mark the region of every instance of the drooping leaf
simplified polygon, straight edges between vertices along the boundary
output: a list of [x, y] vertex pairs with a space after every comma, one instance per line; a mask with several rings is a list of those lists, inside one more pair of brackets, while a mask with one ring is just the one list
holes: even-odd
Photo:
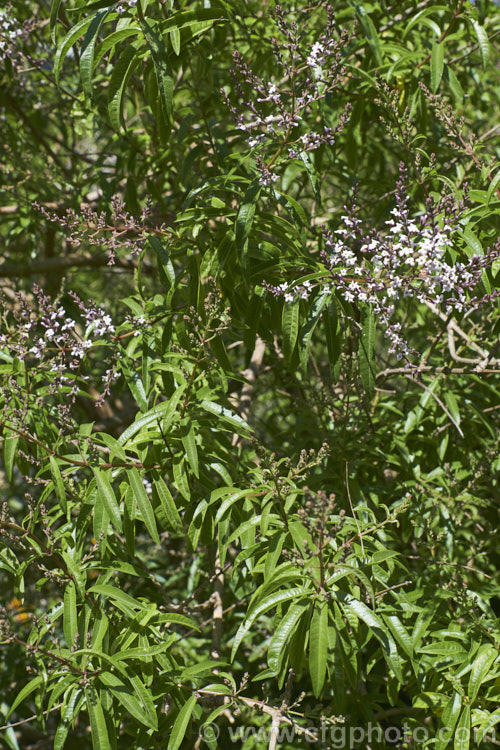
[[155, 516], [151, 502], [147, 494], [139, 473], [135, 467], [126, 471], [143, 520], [146, 527], [152, 539], [158, 544], [160, 544], [160, 540], [157, 529]]
[[167, 750], [178, 750], [182, 743], [192, 714], [196, 704], [196, 695], [191, 695], [184, 704], [180, 710], [173, 725], [168, 744]]
[[311, 621], [309, 645], [309, 667], [314, 695], [318, 698], [322, 691], [325, 679], [328, 659], [328, 638], [327, 634], [328, 620], [328, 608], [325, 600], [318, 600], [315, 605]]
[[431, 55], [431, 89], [435, 94], [439, 88], [443, 73], [444, 67], [444, 43], [436, 41], [432, 46]]
[[97, 489], [99, 496], [102, 500], [107, 513], [116, 529], [120, 532], [122, 531], [122, 522], [119, 504], [110, 483], [108, 476], [108, 472], [93, 466], [93, 471], [97, 486]]
[[104, 9], [97, 12], [92, 21], [87, 31], [83, 44], [80, 57], [80, 72], [84, 93], [88, 100], [92, 100], [92, 76], [94, 65], [94, 60], [95, 50], [100, 28], [110, 9]]
[[488, 676], [492, 665], [498, 656], [498, 651], [488, 644], [483, 644], [475, 656], [470, 675], [468, 689], [468, 696], [471, 704], [475, 701], [482, 683]]
[[375, 316], [371, 307], [367, 305], [363, 311], [361, 322], [361, 331], [359, 341], [359, 361], [361, 381], [365, 390], [367, 397], [371, 399], [374, 393], [376, 372], [375, 365], [375, 331], [376, 327]]
[[288, 644], [300, 619], [309, 606], [308, 602], [299, 603], [291, 605], [275, 630], [268, 649], [267, 660], [270, 669], [277, 673], [281, 662]]
[[95, 688], [91, 687], [85, 688], [86, 705], [89, 716], [91, 729], [92, 743], [94, 750], [108, 750], [111, 746], [108, 734], [108, 730], [99, 694]]

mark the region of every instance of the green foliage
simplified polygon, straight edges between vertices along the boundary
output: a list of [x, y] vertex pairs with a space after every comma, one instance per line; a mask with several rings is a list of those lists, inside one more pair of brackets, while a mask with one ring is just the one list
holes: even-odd
[[400, 3], [340, 0], [332, 11], [324, 4], [165, 0], [33, 3], [16, 0], [0, 31], [6, 65], [0, 74], [3, 154], [0, 227], [4, 247], [0, 343], [2, 511], [0, 540], [2, 747], [109, 748], [304, 747], [312, 742], [386, 748], [397, 731], [403, 747], [494, 747], [500, 712], [498, 547], [500, 357], [498, 339], [500, 143], [498, 137], [500, 8], [494, 2]]

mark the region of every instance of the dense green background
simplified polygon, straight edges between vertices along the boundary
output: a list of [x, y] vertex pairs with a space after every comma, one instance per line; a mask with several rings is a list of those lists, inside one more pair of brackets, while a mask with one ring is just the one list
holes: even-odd
[[[288, 304], [267, 287], [324, 277], [322, 226], [337, 232], [355, 195], [355, 214], [366, 231], [387, 232], [402, 162], [408, 171], [409, 211], [416, 220], [435, 205], [438, 220], [451, 215], [453, 245], [445, 257], [449, 266], [498, 246], [499, 212], [500, 10], [492, 2], [336, 2], [332, 40], [338, 44], [338, 77], [303, 111], [300, 125], [272, 132], [256, 147], [232, 117], [258, 105], [254, 79], [231, 72], [237, 50], [253, 75], [279, 87], [282, 102], [294, 108], [314, 73], [307, 59], [330, 21], [326, 3], [283, 2], [283, 24], [272, 1], [40, 2], [15, 0], [0, 15], [3, 66], [0, 73], [0, 201], [2, 328], [0, 341], [3, 531], [0, 552], [0, 589], [5, 606], [0, 644], [0, 745], [10, 748], [225, 748], [233, 745], [229, 729], [279, 725], [297, 729], [294, 739], [278, 741], [278, 748], [312, 746], [297, 728], [323, 726], [406, 728], [401, 747], [468, 748], [471, 726], [484, 734], [500, 720], [498, 543], [499, 381], [498, 259], [489, 258], [477, 293], [486, 303], [449, 316], [428, 305], [402, 300], [396, 311], [405, 336], [416, 351], [410, 369], [389, 354], [383, 328], [368, 305], [333, 292]], [[42, 317], [60, 308], [75, 322], [74, 339], [92, 342], [77, 369], [69, 368], [69, 348], [49, 342], [41, 358], [29, 349], [47, 332]], [[350, 117], [330, 144], [300, 154], [299, 135], [336, 128], [346, 111]], [[114, 326], [99, 336], [72, 293], [110, 315]], [[273, 748], [274, 738], [248, 736], [244, 748]], [[290, 75], [278, 58], [296, 43], [296, 59]], [[271, 166], [277, 180], [263, 186], [258, 159]], [[113, 370], [109, 391], [99, 398], [108, 369]], [[275, 117], [276, 105], [266, 102], [262, 113]], [[374, 734], [370, 748], [390, 746]], [[481, 735], [477, 747], [496, 747]], [[464, 201], [454, 217], [448, 207]]]

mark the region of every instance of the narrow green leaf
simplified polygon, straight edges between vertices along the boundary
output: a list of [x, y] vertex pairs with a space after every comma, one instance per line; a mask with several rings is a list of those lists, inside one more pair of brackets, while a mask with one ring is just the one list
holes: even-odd
[[113, 32], [104, 38], [99, 45], [96, 51], [94, 61], [94, 70], [105, 55], [112, 49], [111, 56], [116, 52], [113, 48], [120, 42], [132, 36], [137, 36], [140, 31], [139, 25], [132, 24], [125, 28], [121, 28]]
[[191, 695], [181, 708], [172, 728], [167, 748], [167, 750], [177, 750], [181, 745], [186, 733], [187, 727], [196, 703], [196, 695]]
[[165, 118], [168, 122], [172, 121], [173, 76], [168, 59], [168, 54], [163, 40], [161, 36], [158, 32], [158, 22], [148, 18], [143, 18], [141, 22], [143, 31], [152, 56], [159, 90], [161, 99], [163, 113]]
[[85, 34], [92, 21], [95, 16], [91, 16], [83, 19], [71, 28], [59, 44], [57, 48], [54, 60], [53, 73], [57, 85], [59, 85], [59, 80], [62, 64], [70, 49], [83, 34]]
[[66, 494], [64, 482], [57, 461], [54, 456], [50, 456], [49, 461], [51, 474], [54, 485], [56, 496], [63, 512], [66, 513], [67, 507]]
[[131, 393], [140, 409], [144, 413], [148, 411], [148, 399], [145, 386], [138, 372], [127, 364], [124, 360], [121, 364], [121, 369]]
[[65, 586], [64, 597], [63, 630], [68, 649], [71, 649], [74, 645], [76, 635], [78, 631], [76, 597], [76, 588], [74, 583], [71, 581]]
[[101, 25], [110, 11], [109, 8], [97, 12], [92, 21], [87, 31], [83, 44], [80, 59], [80, 74], [85, 95], [90, 102], [92, 99], [92, 75], [94, 64], [94, 58], [96, 43]]
[[20, 438], [9, 430], [5, 430], [3, 440], [3, 456], [5, 472], [9, 482], [13, 482], [13, 475], [15, 459], [17, 454], [17, 446]]
[[314, 165], [310, 155], [304, 151], [300, 151], [299, 156], [303, 163], [306, 169], [314, 196], [319, 206], [321, 205], [321, 182], [318, 178]]
[[333, 594], [338, 600], [342, 602], [344, 608], [347, 613], [352, 612], [368, 626], [381, 644], [384, 655], [387, 662], [392, 669], [398, 679], [402, 682], [402, 671], [400, 662], [395, 643], [388, 629], [380, 618], [362, 602], [348, 594], [338, 591]]
[[448, 390], [444, 395], [444, 400], [447, 406], [452, 417], [455, 421], [456, 425], [460, 425], [461, 419], [460, 412], [457, 400], [453, 392]]
[[465, 704], [456, 728], [454, 746], [454, 750], [469, 750], [471, 733], [470, 728], [470, 704]]
[[150, 690], [146, 688], [144, 684], [140, 678], [129, 671], [126, 673], [128, 678], [133, 687], [135, 693], [141, 702], [154, 730], [158, 728], [158, 719], [155, 706], [151, 694]]
[[396, 641], [411, 659], [413, 656], [413, 642], [408, 632], [396, 615], [392, 615], [385, 618], [389, 626]]
[[161, 423], [163, 432], [168, 431], [175, 415], [179, 403], [187, 387], [186, 383], [182, 383], [176, 390], [169, 400], [161, 402], [144, 414], [127, 428], [120, 436], [118, 442], [123, 445], [141, 430], [155, 423]]
[[381, 52], [380, 41], [374, 25], [370, 17], [367, 13], [364, 5], [354, 0], [348, 0], [349, 5], [354, 9], [357, 18], [365, 35], [378, 65], [382, 65], [383, 62]]
[[498, 170], [492, 180], [488, 189], [487, 194], [487, 204], [489, 204], [492, 198], [493, 194], [499, 190], [500, 180], [500, 170]]
[[490, 54], [490, 48], [488, 36], [483, 26], [482, 26], [474, 19], [470, 19], [476, 34], [477, 39], [481, 54], [482, 60], [483, 70], [487, 70]]
[[64, 746], [70, 729], [83, 704], [84, 698], [84, 691], [77, 686], [72, 685], [66, 692], [64, 698], [64, 704], [61, 710], [61, 721], [57, 727], [54, 739], [53, 750], [62, 750]]
[[458, 103], [461, 104], [464, 98], [464, 92], [462, 87], [457, 77], [449, 64], [446, 64], [446, 74], [450, 90]]
[[152, 539], [158, 544], [160, 544], [160, 540], [157, 529], [155, 516], [151, 502], [147, 495], [145, 488], [143, 484], [139, 472], [135, 467], [126, 471], [144, 523]]
[[490, 645], [486, 644], [480, 647], [474, 659], [470, 675], [468, 689], [468, 696], [471, 704], [475, 701], [480, 687], [482, 683], [488, 676], [491, 667], [498, 655], [498, 651]]
[[192, 421], [188, 420], [186, 427], [183, 430], [181, 437], [182, 443], [185, 450], [189, 465], [195, 477], [199, 478], [198, 454], [196, 445], [194, 425]]
[[313, 612], [310, 631], [309, 650], [309, 666], [313, 691], [316, 698], [320, 696], [325, 680], [328, 657], [328, 638], [327, 634], [328, 618], [328, 608], [325, 600], [318, 600], [315, 605]]
[[462, 705], [462, 698], [460, 694], [455, 692], [446, 705], [441, 716], [441, 726], [438, 734], [438, 738], [435, 745], [435, 750], [446, 750], [454, 733], [454, 731]]
[[372, 399], [375, 386], [375, 361], [374, 357], [375, 349], [375, 330], [376, 328], [375, 317], [370, 305], [366, 305], [363, 311], [361, 322], [362, 329], [359, 341], [359, 357], [360, 375], [362, 383], [368, 398]]
[[170, 40], [175, 54], [179, 57], [180, 51], [180, 32], [178, 26], [171, 28], [170, 32]]
[[185, 468], [185, 461], [183, 456], [179, 457], [181, 458], [175, 457], [173, 461], [173, 483], [181, 495], [189, 502], [191, 498], [191, 493], [187, 475]]
[[283, 342], [283, 353], [287, 366], [290, 366], [291, 361], [297, 340], [299, 327], [299, 302], [296, 301], [292, 303], [284, 302], [282, 314]]
[[108, 478], [108, 473], [96, 467], [93, 467], [93, 471], [97, 486], [99, 496], [102, 500], [107, 513], [113, 524], [118, 531], [122, 533], [122, 523], [119, 505]]
[[477, 734], [475, 734], [475, 741], [477, 742], [477, 746], [481, 747], [482, 740], [490, 734], [490, 730], [500, 722], [500, 708], [494, 711], [487, 716], [476, 728]]
[[[221, 22], [225, 20], [222, 14], [223, 12], [221, 8], [212, 8], [206, 7], [176, 13], [172, 15], [166, 20], [161, 22], [160, 29], [162, 34], [169, 31], [173, 28], [183, 29], [188, 27], [201, 25], [210, 22], [212, 26], [215, 21]], [[205, 27], [202, 28], [208, 28], [211, 26]]]
[[304, 603], [291, 605], [275, 630], [268, 649], [267, 659], [269, 667], [275, 674], [279, 671], [282, 660], [289, 641], [293, 635], [298, 622], [303, 614], [309, 607], [309, 602]]
[[[162, 515], [170, 529], [171, 529], [178, 534], [183, 534], [183, 526], [181, 518], [171, 494], [163, 479], [153, 480], [153, 489], [156, 494], [160, 504]], [[159, 508], [156, 513], [159, 515]]]
[[435, 41], [432, 47], [431, 54], [431, 88], [434, 94], [436, 93], [439, 87], [441, 81], [444, 68], [444, 43]]
[[171, 293], [175, 286], [175, 271], [170, 256], [168, 243], [164, 241], [162, 242], [156, 237], [150, 236], [148, 239], [156, 254], [160, 279], [167, 290]]
[[315, 298], [307, 313], [306, 318], [300, 329], [298, 340], [299, 357], [302, 370], [306, 371], [309, 352], [309, 346], [312, 336], [324, 307], [330, 299], [329, 295], [319, 293]]
[[203, 409], [213, 414], [226, 423], [236, 432], [243, 430], [244, 433], [253, 432], [253, 429], [239, 416], [235, 414], [228, 409], [214, 402], [206, 400], [204, 400], [199, 404]]
[[89, 593], [94, 593], [103, 595], [113, 600], [113, 602], [127, 614], [129, 614], [134, 618], [137, 609], [143, 609], [143, 605], [127, 594], [119, 589], [113, 586], [105, 584], [97, 584], [89, 589]]
[[245, 194], [236, 219], [235, 228], [236, 245], [240, 252], [249, 236], [251, 230], [257, 203], [262, 187], [258, 179], [255, 179], [249, 186]]
[[86, 705], [90, 721], [93, 750], [110, 750], [111, 744], [109, 739], [107, 726], [99, 695], [95, 688], [85, 688]]
[[[242, 498], [255, 491], [252, 488], [234, 491], [235, 488], [220, 488], [220, 489], [211, 494], [211, 498], [210, 502], [212, 503], [218, 500], [222, 495], [219, 491], [223, 489], [232, 493], [221, 503], [216, 515], [215, 520], [216, 524], [223, 519], [228, 509], [235, 503]], [[227, 495], [227, 492], [223, 493]]]
[[325, 329], [328, 357], [329, 368], [333, 383], [337, 383], [340, 371], [341, 337], [340, 323], [337, 311], [337, 307], [335, 299], [331, 297], [328, 306], [323, 312], [322, 318]]
[[134, 45], [128, 45], [123, 51], [113, 69], [108, 89], [108, 111], [111, 124], [115, 131], [119, 132], [124, 122], [122, 113], [124, 92], [129, 79], [140, 60]]
[[61, 4], [61, 0], [52, 0], [50, 12], [49, 25], [52, 42], [56, 43], [56, 29], [59, 12], [59, 9]]
[[261, 602], [247, 614], [243, 622], [238, 630], [233, 643], [232, 654], [231, 659], [233, 660], [237, 650], [247, 632], [258, 617], [279, 604], [292, 599], [297, 599], [308, 593], [308, 589], [302, 587], [298, 587], [272, 594]]
[[142, 703], [133, 695], [130, 686], [115, 675], [109, 672], [101, 672], [99, 675], [99, 680], [122, 705], [125, 709], [141, 723], [150, 728], [154, 728], [154, 724], [148, 715], [144, 710]]
[[426, 645], [420, 648], [419, 651], [421, 653], [439, 656], [450, 656], [457, 655], [465, 657], [467, 653], [461, 644], [454, 641], [440, 641]]
[[6, 721], [19, 705], [40, 686], [43, 684], [43, 677], [39, 675], [27, 683], [21, 690], [16, 697], [14, 701], [10, 707], [5, 717]]

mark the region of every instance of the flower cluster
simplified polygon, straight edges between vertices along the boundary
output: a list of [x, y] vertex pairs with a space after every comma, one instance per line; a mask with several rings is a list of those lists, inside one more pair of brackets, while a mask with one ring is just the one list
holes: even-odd
[[[343, 63], [344, 50], [350, 39], [348, 30], [338, 31], [332, 8], [327, 9], [327, 22], [321, 38], [313, 44], [305, 61], [299, 51], [299, 34], [296, 22], [286, 23], [281, 6], [276, 5], [276, 21], [284, 41], [273, 40], [274, 56], [283, 74], [281, 81], [267, 81], [254, 74], [238, 51], [233, 54], [234, 66], [232, 73], [236, 90], [243, 102], [240, 107], [233, 106], [226, 92], [222, 89], [222, 94], [232, 114], [238, 129], [247, 134], [249, 148], [278, 146], [279, 152], [287, 145], [289, 158], [299, 158], [302, 153], [315, 150], [323, 144], [334, 145], [336, 136], [347, 124], [351, 107], [348, 105], [334, 128], [326, 126], [315, 132], [305, 121], [306, 112], [329, 93], [339, 86], [345, 71]], [[268, 162], [259, 154], [257, 164], [262, 184], [269, 185], [278, 178], [273, 170], [276, 155]], [[245, 94], [245, 85], [253, 90], [249, 99]]]
[[115, 9], [119, 14], [123, 14], [128, 10], [136, 7], [137, 0], [120, 0], [115, 8]]
[[33, 358], [45, 365], [53, 378], [53, 385], [68, 384], [68, 374], [73, 379], [88, 351], [95, 343], [104, 341], [115, 333], [115, 327], [110, 316], [92, 302], [84, 304], [75, 293], [69, 292], [81, 311], [86, 327], [85, 332], [74, 318], [70, 317], [64, 307], [53, 303], [36, 284], [33, 290], [39, 311], [33, 311], [24, 297], [18, 294], [18, 309], [15, 313], [16, 323], [15, 334], [7, 331], [0, 335], [0, 349], [6, 349], [10, 356], [16, 356], [20, 359]]
[[5, 7], [0, 9], [0, 62], [4, 63], [7, 59], [14, 65], [18, 64], [22, 61], [23, 56], [19, 48], [19, 41], [27, 38], [33, 27], [33, 22], [29, 21], [21, 22], [16, 16], [13, 8], [11, 4]]
[[[104, 211], [98, 212], [87, 204], [82, 204], [80, 215], [73, 209], [68, 209], [61, 215], [55, 212], [51, 212], [37, 202], [33, 204], [47, 220], [57, 223], [66, 229], [68, 233], [68, 241], [74, 248], [86, 243], [107, 248], [108, 265], [114, 264], [118, 250], [124, 248], [132, 255], [139, 255], [143, 250], [148, 234], [151, 230], [149, 223], [152, 213], [151, 200], [147, 200], [142, 212], [141, 217], [137, 218], [129, 213], [122, 198], [118, 195], [114, 195], [111, 200], [111, 215]], [[167, 231], [163, 225], [153, 230], [157, 232]]]
[[402, 176], [397, 184], [396, 205], [382, 232], [365, 232], [360, 219], [356, 216], [354, 202], [342, 217], [342, 225], [334, 231], [323, 229], [324, 246], [321, 257], [326, 274], [322, 281], [313, 283], [308, 280], [298, 284], [284, 284], [268, 288], [277, 296], [283, 295], [286, 302], [308, 298], [318, 287], [324, 295], [333, 291], [348, 303], [358, 302], [370, 304], [389, 341], [389, 353], [407, 361], [414, 353], [403, 334], [401, 323], [395, 319], [398, 303], [404, 300], [433, 305], [448, 316], [474, 309], [489, 299], [498, 296], [498, 292], [480, 297], [473, 294], [484, 272], [500, 256], [500, 242], [482, 255], [475, 255], [465, 261], [451, 262], [449, 251], [453, 244], [452, 239], [465, 205], [453, 206], [449, 198], [445, 198], [439, 205], [428, 204], [426, 213], [417, 220], [410, 216], [405, 169], [401, 165]]

